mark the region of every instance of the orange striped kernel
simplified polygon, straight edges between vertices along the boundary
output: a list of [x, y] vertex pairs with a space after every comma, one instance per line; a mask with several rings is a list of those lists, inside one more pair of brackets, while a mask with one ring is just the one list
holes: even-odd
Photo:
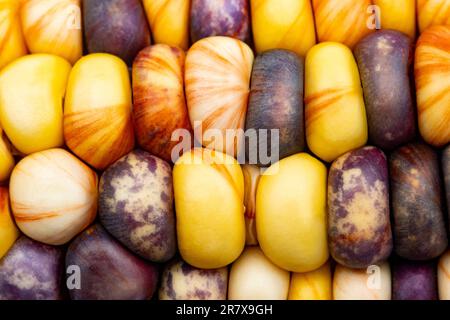
[[438, 265], [437, 277], [438, 279], [438, 285], [439, 299], [442, 300], [450, 300], [450, 250], [449, 250], [441, 256]]
[[104, 169], [124, 155], [131, 151], [134, 146], [134, 135], [131, 117], [132, 103], [130, 82], [127, 67], [121, 59], [109, 54], [98, 53], [85, 56], [76, 63], [69, 77], [64, 112], [64, 136], [67, 146], [80, 158], [97, 169]]
[[133, 109], [134, 122], [139, 145], [154, 155], [169, 161], [171, 160], [171, 151], [179, 141], [171, 141], [173, 130], [182, 129], [191, 130], [184, 94], [184, 72], [185, 54], [181, 49], [162, 44], [157, 44], [141, 51], [134, 61], [132, 75], [134, 108]]
[[421, 33], [431, 26], [436, 25], [450, 25], [450, 0], [417, 0], [417, 10], [419, 29]]
[[302, 273], [294, 273], [291, 275], [291, 279], [288, 300], [332, 300], [332, 282], [330, 266], [328, 262], [321, 266], [320, 268], [310, 272]]
[[[202, 142], [203, 146], [233, 155], [237, 155], [238, 149], [237, 144], [226, 140], [225, 129], [236, 130], [244, 128], [247, 105], [250, 88], [250, 79], [254, 57], [251, 49], [243, 41], [227, 37], [218, 36], [203, 39], [194, 44], [188, 52], [186, 57], [185, 86], [187, 103], [191, 125], [195, 129], [195, 122], [201, 121], [203, 133]], [[206, 139], [206, 133], [207, 129], [218, 129], [222, 133], [223, 143], [217, 143], [212, 139]]]
[[160, 43], [179, 47], [184, 50], [187, 50], [189, 45], [189, 18], [190, 0], [143, 0], [143, 3], [155, 43]]
[[319, 42], [331, 41], [343, 43], [351, 48], [361, 39], [368, 34], [375, 31], [367, 27], [369, 22], [371, 13], [368, 13], [368, 8], [372, 5], [371, 0], [312, 0], [317, 33]]
[[98, 179], [96, 173], [70, 153], [62, 149], [50, 149], [29, 155], [20, 161], [12, 172], [10, 182], [10, 194], [12, 211], [16, 222], [21, 231], [32, 239], [51, 245], [61, 245], [66, 243], [94, 221], [97, 209], [97, 192]]
[[0, 69], [12, 61], [28, 53], [27, 50], [21, 28], [19, 16], [19, 2], [16, 0], [1, 0], [0, 3]]
[[270, 49], [287, 49], [295, 52], [301, 56], [305, 56], [308, 50], [316, 44], [316, 38], [313, 14], [310, 0], [251, 0], [251, 13], [254, 41], [258, 53], [266, 51]]
[[450, 140], [450, 36], [450, 26], [432, 26], [422, 33], [418, 41], [415, 56], [415, 75], [417, 102], [420, 133], [426, 142], [436, 147], [440, 147], [446, 145]]
[[332, 42], [326, 42], [314, 46], [308, 53], [306, 58], [305, 77], [305, 103], [306, 137], [308, 145], [312, 152], [325, 161], [330, 162], [346, 152], [365, 145], [368, 137], [367, 123], [362, 90], [357, 66], [351, 51], [343, 44]]
[[21, 0], [21, 6], [20, 13], [23, 31], [28, 48], [33, 53], [47, 53], [61, 56], [73, 64], [82, 56], [82, 41], [81, 18], [80, 0]]

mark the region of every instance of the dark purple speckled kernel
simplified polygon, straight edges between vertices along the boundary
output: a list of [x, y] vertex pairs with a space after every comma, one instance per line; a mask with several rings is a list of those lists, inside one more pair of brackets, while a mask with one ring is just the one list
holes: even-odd
[[389, 214], [389, 194], [387, 160], [383, 152], [375, 147], [364, 147], [345, 154], [334, 161], [329, 171], [328, 186], [328, 228], [330, 251], [334, 259], [344, 266], [351, 268], [364, 268], [383, 261], [388, 258], [392, 250], [393, 245]]
[[250, 40], [250, 30], [249, 7], [248, 0], [192, 0], [191, 5], [190, 28], [191, 38], [193, 43], [203, 38], [214, 36], [229, 36], [247, 42]]
[[21, 236], [5, 256], [0, 261], [0, 300], [59, 300], [63, 298], [62, 287], [62, 283], [64, 268], [64, 259], [63, 248], [46, 245], [23, 236]]
[[393, 300], [437, 300], [438, 296], [437, 289], [436, 261], [421, 262], [415, 261], [410, 261], [398, 258], [393, 263]]
[[174, 256], [176, 249], [175, 222], [173, 203], [172, 170], [168, 163], [142, 150], [134, 150], [111, 165], [101, 176], [99, 188], [99, 215], [101, 223], [112, 235], [129, 249], [143, 258], [155, 262], [166, 262]]
[[227, 268], [205, 270], [196, 268], [177, 258], [168, 263], [164, 269], [161, 280], [161, 285], [159, 291], [159, 299], [164, 300], [225, 300], [227, 294], [228, 272]]

